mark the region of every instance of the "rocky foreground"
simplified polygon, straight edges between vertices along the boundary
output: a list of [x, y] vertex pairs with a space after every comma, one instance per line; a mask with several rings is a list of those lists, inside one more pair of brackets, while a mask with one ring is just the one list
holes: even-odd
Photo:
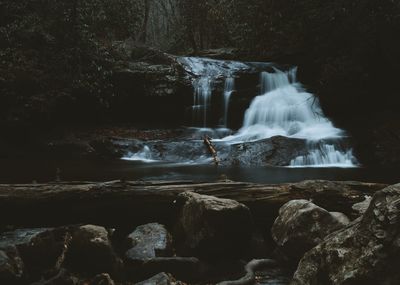
[[[0, 185], [0, 284], [33, 284], [37, 285], [90, 284], [94, 285], [129, 284], [216, 284], [225, 285], [248, 284], [327, 284], [400, 284], [397, 266], [400, 261], [400, 184], [391, 186], [357, 182], [306, 181], [298, 183], [277, 185], [264, 185], [223, 181], [213, 183], [173, 182], [137, 182], [115, 181], [103, 183], [69, 183], [14, 185]], [[284, 272], [285, 278], [270, 280], [261, 276], [271, 276], [277, 271]]]

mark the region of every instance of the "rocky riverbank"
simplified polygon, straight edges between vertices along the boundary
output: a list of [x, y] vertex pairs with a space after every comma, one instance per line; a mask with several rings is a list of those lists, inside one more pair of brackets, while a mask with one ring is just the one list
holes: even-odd
[[400, 186], [354, 182], [308, 181], [293, 184], [267, 185], [222, 181], [214, 183], [166, 182], [116, 182], [103, 183], [66, 183], [19, 185], [0, 185], [1, 232], [0, 237], [0, 280], [6, 284], [213, 284], [324, 284], [398, 284], [399, 278], [395, 270], [397, 259], [398, 219]]

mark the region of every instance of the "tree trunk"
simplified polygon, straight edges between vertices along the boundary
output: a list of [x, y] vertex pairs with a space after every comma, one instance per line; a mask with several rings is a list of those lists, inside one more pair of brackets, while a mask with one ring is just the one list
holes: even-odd
[[142, 29], [141, 33], [140, 40], [142, 43], [146, 43], [147, 39], [147, 32], [149, 17], [151, 3], [151, 0], [144, 0], [144, 17]]
[[18, 185], [0, 185], [0, 226], [13, 225], [23, 227], [32, 227], [55, 226], [78, 223], [90, 223], [113, 226], [133, 226], [155, 221], [172, 225], [180, 208], [175, 201], [178, 194], [187, 191], [193, 191], [198, 193], [236, 200], [247, 205], [250, 209], [256, 222], [266, 228], [271, 225], [278, 214], [279, 208], [288, 201], [295, 199], [312, 199], [314, 203], [331, 211], [339, 211], [351, 216], [355, 214], [352, 209], [353, 204], [364, 200], [365, 195], [372, 195], [376, 191], [382, 189], [387, 185], [370, 183], [352, 182], [309, 181], [291, 184], [269, 185], [225, 181], [213, 183], [176, 182], [127, 182], [116, 181], [101, 183], [87, 183], [83, 182], [73, 183], [38, 184]]

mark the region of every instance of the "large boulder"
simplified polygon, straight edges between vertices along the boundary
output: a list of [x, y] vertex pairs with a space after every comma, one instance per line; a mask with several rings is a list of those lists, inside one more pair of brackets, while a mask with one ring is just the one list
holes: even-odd
[[162, 257], [171, 256], [173, 252], [172, 247], [172, 240], [171, 236], [167, 230], [163, 225], [156, 223], [150, 223], [152, 224], [143, 225], [136, 228], [128, 237], [129, 250], [125, 254], [126, 259], [130, 261], [143, 262], [149, 259], [157, 257]]
[[234, 200], [217, 198], [212, 196], [202, 195], [191, 192], [186, 192], [178, 195], [178, 204], [182, 203], [182, 209], [180, 215], [177, 229], [182, 240], [182, 252], [186, 255], [191, 255], [211, 257], [223, 257], [237, 255], [247, 246], [251, 237], [253, 228], [251, 213], [246, 206]]
[[65, 228], [54, 229], [46, 228], [40, 228], [36, 229], [19, 229], [11, 232], [7, 232], [0, 235], [0, 248], [2, 264], [2, 273], [17, 279], [22, 276], [25, 280], [34, 281], [39, 279], [43, 276], [51, 276], [57, 274], [64, 260], [66, 251], [67, 251], [70, 238], [69, 234]]
[[95, 274], [100, 273], [116, 273], [120, 268], [120, 260], [115, 254], [108, 231], [104, 227], [93, 225], [86, 225], [75, 228], [72, 232], [72, 239], [68, 253], [66, 263], [68, 267], [78, 272]]
[[286, 166], [290, 165], [291, 161], [297, 157], [308, 154], [308, 151], [306, 141], [302, 139], [296, 139], [279, 136], [253, 142], [240, 143], [232, 145], [228, 155], [222, 160], [222, 164], [227, 165], [254, 166]]
[[[172, 247], [172, 237], [163, 225], [156, 223], [150, 223], [136, 228], [127, 238], [129, 248], [125, 253], [125, 266], [127, 275], [133, 279], [142, 278], [147, 278], [161, 272], [166, 272], [172, 274], [180, 279], [193, 281], [198, 279], [202, 272], [202, 265], [197, 258], [189, 257], [179, 257], [173, 256], [174, 251]], [[163, 285], [164, 281], [156, 281]]]
[[400, 184], [396, 184], [376, 193], [373, 198], [369, 207], [364, 215], [343, 229], [331, 234], [321, 243], [306, 254], [300, 262], [291, 284], [295, 285], [322, 284], [348, 285], [357, 284], [391, 285], [400, 284], [400, 274], [398, 268], [400, 261]]
[[345, 215], [340, 213], [331, 213], [307, 200], [292, 200], [281, 207], [279, 211], [279, 215], [272, 228], [272, 237], [277, 244], [279, 251], [282, 251], [287, 258], [292, 262], [297, 263], [307, 251], [322, 242], [325, 237], [331, 233], [347, 225], [349, 221]]

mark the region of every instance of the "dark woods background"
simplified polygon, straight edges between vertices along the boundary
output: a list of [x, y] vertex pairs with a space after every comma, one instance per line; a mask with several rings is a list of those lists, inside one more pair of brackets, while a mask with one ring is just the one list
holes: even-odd
[[270, 61], [298, 65], [300, 80], [319, 97], [325, 112], [339, 125], [356, 135], [370, 129], [365, 139], [369, 139], [384, 128], [397, 131], [400, 89], [397, 79], [400, 68], [400, 2], [395, 0], [324, 0], [142, 0], [1, 0], [0, 5], [0, 127], [7, 129], [50, 125], [113, 122], [120, 111], [114, 106], [118, 94], [113, 75], [115, 69], [134, 61], [153, 60], [149, 55], [149, 47], [155, 54], [159, 51], [183, 55], [204, 54], [204, 50], [215, 49], [225, 49], [221, 56], [229, 59]]

